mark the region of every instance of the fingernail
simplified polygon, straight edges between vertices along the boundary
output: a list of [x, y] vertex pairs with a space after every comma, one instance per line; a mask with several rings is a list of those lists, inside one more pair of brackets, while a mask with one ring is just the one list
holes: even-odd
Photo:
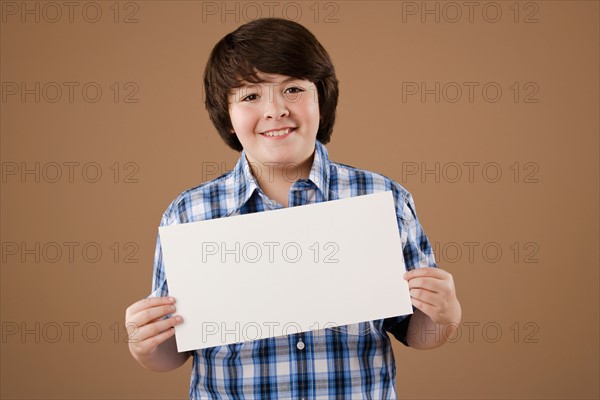
[[173, 306], [171, 306], [170, 309], [170, 311], [175, 311], [175, 307]]
[[176, 316], [175, 319], [176, 322], [178, 323], [182, 322], [182, 318], [180, 316]]
[[172, 297], [169, 297], [168, 300], [169, 302], [174, 303], [175, 301], [176, 300]]

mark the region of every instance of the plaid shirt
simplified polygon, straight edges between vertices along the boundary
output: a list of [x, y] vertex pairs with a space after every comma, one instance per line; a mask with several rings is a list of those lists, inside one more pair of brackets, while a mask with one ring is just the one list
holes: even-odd
[[[406, 345], [406, 332], [410, 315], [386, 319], [198, 350], [193, 352], [193, 364], [191, 376], [190, 399], [327, 399], [331, 398], [358, 399], [383, 399], [396, 398], [395, 385], [395, 361], [387, 331]], [[408, 270], [424, 266], [436, 267], [431, 246], [418, 221], [412, 196], [400, 185], [384, 176], [330, 161], [325, 147], [317, 140], [313, 164], [308, 179], [296, 180], [290, 188], [289, 206], [292, 207], [386, 191], [393, 193], [405, 264]], [[282, 205], [268, 198], [260, 188], [251, 172], [243, 150], [234, 169], [211, 181], [186, 191], [176, 198], [163, 215], [161, 226], [199, 221], [282, 208]], [[154, 296], [167, 296], [168, 292], [159, 237], [156, 248], [153, 279]]]

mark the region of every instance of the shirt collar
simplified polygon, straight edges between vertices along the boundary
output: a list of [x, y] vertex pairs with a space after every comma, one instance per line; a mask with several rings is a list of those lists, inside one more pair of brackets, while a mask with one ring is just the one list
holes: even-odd
[[316, 141], [313, 164], [308, 179], [314, 183], [323, 196], [324, 201], [328, 201], [329, 197], [330, 167], [330, 163], [327, 150], [323, 144], [318, 141]]
[[239, 158], [233, 171], [233, 181], [232, 185], [235, 196], [235, 208], [230, 213], [230, 214], [238, 211], [251, 197], [255, 190], [260, 189], [255, 178], [251, 173], [250, 166], [247, 159], [245, 150], [243, 150]]
[[[238, 161], [233, 171], [233, 186], [235, 194], [235, 207], [234, 212], [240, 209], [250, 198], [255, 190], [259, 190], [259, 186], [255, 178], [251, 172], [250, 166], [247, 159], [245, 150], [243, 150]], [[330, 163], [327, 150], [323, 144], [316, 140], [313, 163], [309, 175], [308, 180], [312, 182], [322, 194], [324, 201], [329, 201]]]

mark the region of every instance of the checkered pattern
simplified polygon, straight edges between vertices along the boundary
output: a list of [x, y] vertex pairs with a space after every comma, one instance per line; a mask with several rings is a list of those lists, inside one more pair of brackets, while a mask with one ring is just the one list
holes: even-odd
[[[193, 352], [193, 366], [191, 376], [190, 399], [382, 399], [396, 398], [395, 385], [395, 363], [388, 332], [406, 345], [406, 332], [410, 315], [381, 320], [199, 350]], [[412, 196], [397, 183], [381, 175], [330, 161], [325, 147], [317, 141], [313, 165], [308, 179], [296, 180], [290, 190], [289, 206], [292, 207], [391, 190], [395, 199], [396, 213], [406, 268], [411, 269], [436, 265], [430, 244], [418, 221]], [[184, 192], [174, 200], [163, 215], [161, 226], [199, 221], [270, 210], [284, 207], [265, 195], [256, 182], [243, 151], [234, 169], [211, 181]], [[159, 237], [156, 248], [153, 279], [154, 295], [167, 296], [168, 292]]]

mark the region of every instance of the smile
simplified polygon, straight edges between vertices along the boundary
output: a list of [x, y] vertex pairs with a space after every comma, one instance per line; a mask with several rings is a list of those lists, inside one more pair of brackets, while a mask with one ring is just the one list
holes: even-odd
[[295, 130], [297, 128], [287, 128], [279, 130], [274, 130], [261, 133], [261, 135], [269, 137], [282, 137], [286, 136]]

